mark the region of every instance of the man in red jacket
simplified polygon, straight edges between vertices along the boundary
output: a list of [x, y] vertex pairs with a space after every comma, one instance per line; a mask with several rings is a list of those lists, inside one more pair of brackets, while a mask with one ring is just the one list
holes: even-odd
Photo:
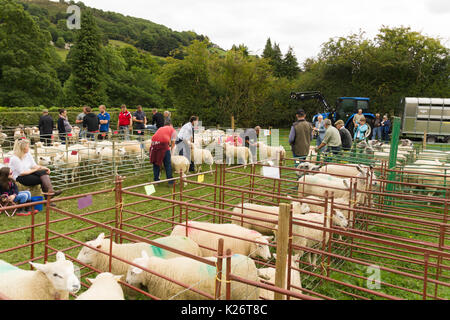
[[124, 134], [125, 140], [129, 140], [129, 133], [130, 129], [132, 132], [132, 116], [130, 112], [127, 109], [126, 105], [122, 105], [121, 107], [121, 111], [119, 114], [119, 116], [117, 128], [118, 129], [120, 134]]
[[[166, 175], [167, 179], [172, 179], [171, 154], [171, 149], [173, 150], [175, 146], [175, 141], [177, 137], [177, 132], [173, 127], [170, 120], [166, 119], [164, 127], [159, 128], [156, 132], [152, 137], [152, 143], [150, 149], [150, 161], [153, 165], [154, 181], [160, 181], [160, 168], [163, 162], [165, 167]], [[173, 185], [174, 181], [169, 181], [169, 186]]]

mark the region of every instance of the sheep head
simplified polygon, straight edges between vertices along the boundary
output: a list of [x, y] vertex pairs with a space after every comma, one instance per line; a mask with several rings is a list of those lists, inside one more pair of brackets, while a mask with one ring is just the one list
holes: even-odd
[[262, 236], [261, 234], [253, 240], [257, 241], [262, 243], [252, 243], [256, 246], [255, 250], [252, 250], [251, 256], [255, 258], [256, 257], [258, 256], [267, 261], [271, 258], [270, 248], [269, 247], [269, 242], [274, 238], [271, 236]]
[[56, 256], [56, 261], [52, 263], [42, 264], [30, 262], [31, 265], [37, 270], [45, 274], [49, 281], [53, 286], [55, 290], [62, 291], [67, 291], [73, 293], [79, 292], [80, 287], [80, 283], [79, 279], [75, 273], [74, 266], [72, 262], [65, 259], [64, 253], [58, 252]]
[[[142, 284], [143, 284], [144, 280], [144, 270], [138, 267], [132, 266], [131, 265], [128, 269], [126, 277], [126, 282], [131, 285], [137, 287]], [[141, 257], [137, 258], [133, 260], [133, 264], [139, 265], [141, 267], [146, 268], [150, 259], [146, 251], [143, 250], [141, 253]]]
[[[79, 253], [77, 257], [77, 261], [78, 260], [85, 264], [93, 264], [94, 262], [95, 257], [98, 253], [96, 251], [88, 247], [84, 246]], [[92, 247], [99, 249], [103, 248], [102, 247], [103, 240], [105, 239], [105, 235], [106, 234], [102, 233], [94, 240], [86, 242], [86, 244]]]

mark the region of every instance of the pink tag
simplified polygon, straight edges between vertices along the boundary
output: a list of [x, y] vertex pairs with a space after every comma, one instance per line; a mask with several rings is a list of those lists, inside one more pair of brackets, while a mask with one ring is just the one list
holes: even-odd
[[78, 153], [78, 151], [73, 151], [72, 150], [71, 155], [77, 155]]
[[114, 134], [118, 134], [118, 131], [114, 131]]
[[4, 158], [4, 164], [9, 164], [10, 162], [10, 158]]
[[52, 134], [51, 139], [54, 139], [54, 136]]
[[138, 134], [141, 134], [141, 131], [137, 131]]
[[72, 137], [72, 133], [70, 133], [69, 132], [68, 137]]
[[102, 136], [105, 137], [106, 135], [106, 133], [103, 133]]

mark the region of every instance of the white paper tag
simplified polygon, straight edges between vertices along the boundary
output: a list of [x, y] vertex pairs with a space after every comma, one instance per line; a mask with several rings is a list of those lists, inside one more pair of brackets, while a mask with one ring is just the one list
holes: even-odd
[[280, 169], [275, 167], [262, 167], [263, 171], [263, 175], [264, 177], [273, 178], [279, 179], [280, 177]]

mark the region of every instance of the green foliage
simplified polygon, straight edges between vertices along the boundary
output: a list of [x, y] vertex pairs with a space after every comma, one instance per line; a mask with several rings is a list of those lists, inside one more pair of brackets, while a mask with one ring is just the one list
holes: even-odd
[[107, 98], [105, 88], [104, 58], [100, 32], [93, 16], [89, 10], [84, 10], [81, 19], [81, 28], [77, 33], [77, 39], [75, 45], [72, 47], [70, 55], [67, 60], [71, 68], [71, 75], [65, 85], [64, 89], [66, 105], [74, 105], [78, 106], [85, 105], [89, 105], [96, 106], [107, 102]]
[[60, 84], [57, 80], [55, 71], [52, 67], [55, 61], [55, 57], [52, 53], [53, 48], [49, 45], [50, 38], [50, 34], [46, 32], [42, 32], [39, 27], [32, 18], [22, 7], [11, 0], [0, 0], [0, 100], [0, 104], [8, 106], [20, 105], [27, 106], [39, 104], [48, 104], [52, 102], [56, 102], [61, 93], [61, 88]]

